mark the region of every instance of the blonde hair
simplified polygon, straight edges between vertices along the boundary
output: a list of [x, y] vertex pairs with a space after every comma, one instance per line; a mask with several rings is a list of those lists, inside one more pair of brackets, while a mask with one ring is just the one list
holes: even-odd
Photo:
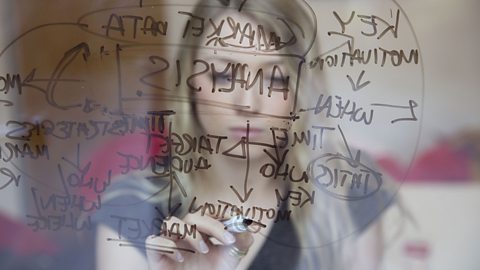
[[[351, 232], [354, 225], [349, 213], [348, 204], [340, 202], [319, 190], [311, 178], [307, 183], [289, 182], [290, 188], [294, 189], [306, 184], [310, 190], [317, 190], [315, 206], [294, 207], [290, 202], [287, 206], [292, 213], [291, 217], [300, 242], [300, 255], [298, 269], [343, 269], [341, 257], [342, 255], [340, 243], [335, 241], [344, 241], [346, 231]], [[205, 13], [211, 16], [218, 16], [226, 10], [242, 12], [253, 20], [258, 19], [259, 14], [290, 20], [298, 32], [298, 39], [291, 47], [265, 52], [269, 54], [276, 54], [297, 55], [303, 62], [309, 50], [319, 52], [318, 43], [315, 42], [316, 24], [314, 15], [304, 1], [284, 0], [240, 1], [230, 1], [208, 0], [196, 6], [192, 14]], [[203, 129], [195, 115], [195, 101], [190, 102], [180, 102], [176, 108], [177, 113], [174, 128], [180, 132], [199, 133]], [[297, 108], [294, 114], [298, 112], [299, 105], [305, 106], [310, 103], [312, 95], [323, 89], [323, 77], [310, 74], [302, 74], [302, 80], [299, 86], [300, 92], [296, 97]], [[305, 149], [300, 146], [295, 146], [296, 148], [288, 157], [287, 162], [301, 168], [301, 171], [306, 171], [314, 155], [311, 150]], [[311, 121], [305, 113], [293, 121], [291, 130], [303, 130]], [[196, 183], [186, 173], [180, 180], [186, 193], [190, 194], [195, 188]], [[196, 50], [192, 49], [187, 49], [178, 54], [180, 58], [189, 60], [194, 58]], [[184, 48], [201, 47], [196, 39], [187, 39], [183, 42]], [[191, 90], [185, 86], [178, 92], [183, 94], [182, 100], [194, 100], [190, 95]], [[283, 31], [275, 23], [270, 23], [264, 27], [270, 27], [279, 33]], [[183, 191], [175, 188], [173, 196], [180, 201]], [[158, 194], [158, 200], [166, 202], [168, 193]], [[188, 204], [184, 203], [180, 209], [182, 215], [187, 213]], [[193, 66], [183, 67], [191, 70]], [[213, 50], [218, 48], [206, 47]]]

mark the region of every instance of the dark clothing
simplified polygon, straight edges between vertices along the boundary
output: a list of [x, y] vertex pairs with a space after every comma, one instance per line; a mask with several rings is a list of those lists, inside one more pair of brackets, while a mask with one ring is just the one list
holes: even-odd
[[[131, 179], [118, 181], [109, 189], [105, 195], [106, 200], [103, 204], [101, 209], [92, 217], [96, 224], [103, 224], [118, 232], [118, 238], [127, 241], [131, 243], [146, 256], [144, 245], [145, 239], [150, 235], [159, 233], [165, 214], [159, 209], [164, 209], [162, 206], [154, 202], [154, 195], [158, 190], [152, 189], [152, 184], [145, 185], [147, 180]], [[292, 221], [280, 221], [273, 225], [269, 235], [260, 251], [255, 258], [249, 269], [295, 269], [297, 265], [299, 254], [299, 241], [292, 223]], [[284, 243], [288, 243], [287, 247]]]

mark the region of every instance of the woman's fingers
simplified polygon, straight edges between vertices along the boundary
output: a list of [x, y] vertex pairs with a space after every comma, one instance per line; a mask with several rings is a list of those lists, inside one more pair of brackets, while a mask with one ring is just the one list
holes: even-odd
[[247, 255], [250, 248], [254, 241], [252, 234], [249, 232], [240, 233], [236, 234], [236, 241], [233, 245], [221, 246], [218, 247], [221, 258], [218, 263], [218, 269], [235, 269], [238, 265], [243, 257]]
[[183, 239], [181, 239], [177, 236], [172, 237], [172, 236], [165, 238], [175, 241], [180, 241], [178, 240], [185, 241], [191, 247], [197, 251], [198, 252], [205, 254], [209, 252], [209, 248], [203, 236], [202, 235], [203, 231], [199, 230], [197, 225], [188, 223], [176, 217], [170, 217], [166, 222], [171, 224], [174, 223], [178, 224], [180, 228], [185, 228], [191, 225], [195, 225], [196, 231], [192, 233], [184, 233], [181, 238]]
[[148, 262], [150, 266], [154, 265], [158, 265], [162, 263], [162, 261], [166, 260], [171, 260], [180, 263], [184, 261], [185, 259], [182, 253], [178, 248], [179, 248], [175, 242], [169, 239], [153, 235], [148, 237], [147, 238], [145, 244]]
[[211, 217], [206, 215], [194, 214], [187, 214], [183, 220], [187, 223], [191, 224], [195, 224], [198, 230], [202, 233], [213, 237], [225, 245], [233, 244], [236, 240], [235, 236], [231, 233], [225, 230], [225, 227], [222, 222]]
[[[203, 216], [194, 214], [190, 214], [181, 219], [175, 217], [171, 217], [163, 221], [167, 223], [165, 228], [192, 228], [189, 233], [169, 232], [162, 231], [159, 235], [151, 236], [146, 239], [147, 259], [149, 264], [152, 269], [169, 269], [177, 264], [186, 261], [191, 264], [194, 257], [205, 263], [209, 265], [216, 265], [215, 269], [234, 269], [243, 257], [247, 254], [248, 250], [253, 243], [253, 235], [249, 232], [232, 234], [226, 230], [222, 222], [209, 216]], [[210, 242], [211, 238], [218, 240], [217, 245]]]
[[183, 219], [183, 220], [173, 216], [163, 221], [166, 223], [166, 228], [180, 228], [179, 231], [183, 228], [190, 228], [189, 233], [184, 232], [179, 234], [178, 231], [160, 232], [160, 236], [171, 241], [175, 242], [177, 246], [190, 248], [200, 253], [205, 254], [209, 252], [211, 244], [208, 237], [212, 237], [216, 239], [224, 245], [229, 245], [235, 243], [236, 237], [231, 233], [225, 230], [223, 223], [209, 216], [205, 216], [194, 214], [188, 214]]
[[253, 239], [252, 233], [248, 232], [243, 232], [245, 233], [240, 233], [236, 234], [236, 241], [232, 246], [236, 247], [238, 250], [247, 252], [253, 243], [254, 241], [254, 237]]
[[251, 232], [245, 232], [243, 233], [239, 233], [235, 235], [236, 237], [236, 241], [234, 244], [222, 247], [221, 247], [224, 252], [225, 256], [230, 257], [232, 257], [239, 260], [246, 256], [250, 248], [254, 241], [254, 239]]

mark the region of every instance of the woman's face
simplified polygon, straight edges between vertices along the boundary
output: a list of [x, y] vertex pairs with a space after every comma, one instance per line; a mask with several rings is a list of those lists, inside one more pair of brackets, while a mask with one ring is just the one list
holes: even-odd
[[[196, 59], [200, 59], [208, 63], [208, 72], [204, 72], [207, 68], [207, 64], [198, 62], [193, 68], [193, 74], [202, 73], [193, 79], [193, 86], [197, 89], [201, 87], [201, 91], [192, 90], [195, 101], [197, 118], [205, 133], [220, 136], [227, 136], [231, 145], [247, 137], [250, 144], [250, 158], [258, 157], [264, 152], [262, 147], [254, 147], [255, 143], [273, 144], [272, 128], [277, 129], [276, 134], [282, 134], [280, 130], [288, 130], [290, 123], [289, 117], [293, 104], [296, 74], [293, 74], [290, 61], [294, 60], [276, 55], [257, 55], [234, 52], [229, 52], [204, 50], [196, 55]], [[224, 151], [228, 149], [220, 149]]]

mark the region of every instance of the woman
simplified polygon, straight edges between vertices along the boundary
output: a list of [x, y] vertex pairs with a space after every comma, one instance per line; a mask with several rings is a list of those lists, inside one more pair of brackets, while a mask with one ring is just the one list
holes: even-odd
[[[324, 186], [308, 167], [314, 157], [336, 149], [324, 142], [321, 152], [308, 151], [306, 141], [299, 138], [309, 122], [307, 111], [299, 110], [309, 106], [322, 81], [318, 78], [307, 78], [304, 59], [309, 51], [317, 49], [314, 43], [316, 29], [314, 15], [305, 3], [297, 1], [217, 1], [203, 1], [190, 12], [179, 13], [188, 19], [182, 35], [175, 85], [180, 100], [189, 100], [175, 105], [176, 115], [168, 118], [171, 122], [161, 153], [169, 157], [169, 170], [163, 170], [157, 175], [131, 177], [117, 182], [104, 197], [105, 206], [96, 218], [100, 224], [97, 231], [97, 265], [99, 269], [250, 269], [353, 269], [375, 269], [380, 255], [379, 223], [358, 215], [360, 206], [378, 212], [387, 205], [384, 193], [369, 197], [368, 202], [355, 207], [322, 191]], [[234, 233], [227, 231], [223, 222], [236, 215], [242, 215], [254, 221], [248, 232]], [[186, 140], [195, 142], [190, 152], [183, 149]], [[137, 224], [145, 224], [150, 236]]]

